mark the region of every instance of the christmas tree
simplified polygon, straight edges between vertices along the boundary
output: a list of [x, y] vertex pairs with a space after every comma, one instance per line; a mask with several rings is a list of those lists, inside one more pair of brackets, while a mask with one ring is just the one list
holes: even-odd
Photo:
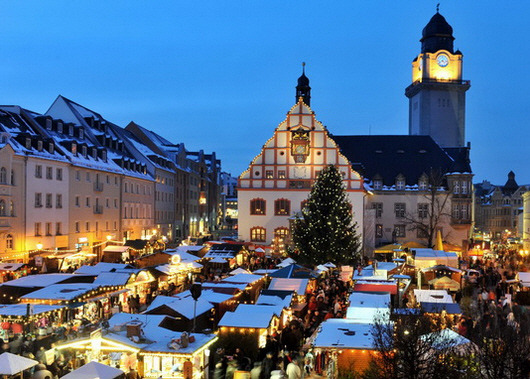
[[302, 217], [297, 218], [294, 222], [292, 235], [294, 244], [298, 254], [298, 261], [305, 264], [314, 265], [330, 262], [340, 265], [356, 263], [359, 259], [361, 246], [360, 237], [357, 233], [357, 224], [353, 221], [351, 204], [346, 195], [341, 174], [335, 166], [331, 165], [321, 172], [312, 189], [306, 204], [302, 212]]

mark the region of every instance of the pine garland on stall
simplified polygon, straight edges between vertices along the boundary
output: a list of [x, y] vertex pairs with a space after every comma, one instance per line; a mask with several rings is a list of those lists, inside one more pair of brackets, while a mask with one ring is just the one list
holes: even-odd
[[298, 262], [313, 265], [321, 264], [329, 261], [339, 265], [356, 263], [359, 259], [361, 246], [360, 237], [357, 233], [357, 224], [353, 221], [351, 204], [348, 199], [345, 190], [341, 173], [335, 166], [330, 165], [321, 172], [313, 186], [307, 202], [302, 212], [302, 217], [295, 219], [293, 227], [293, 241], [298, 253]]

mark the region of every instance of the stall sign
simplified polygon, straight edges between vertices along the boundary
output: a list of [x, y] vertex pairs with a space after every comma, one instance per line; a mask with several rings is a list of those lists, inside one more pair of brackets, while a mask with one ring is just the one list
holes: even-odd
[[41, 256], [35, 256], [35, 265], [39, 267], [41, 267], [43, 264], [43, 257]]

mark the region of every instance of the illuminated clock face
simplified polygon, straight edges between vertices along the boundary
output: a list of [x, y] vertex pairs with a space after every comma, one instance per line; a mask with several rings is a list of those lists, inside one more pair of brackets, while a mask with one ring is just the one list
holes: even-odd
[[306, 154], [307, 150], [307, 146], [305, 145], [301, 145], [301, 144], [299, 145], [295, 145], [294, 148], [294, 154], [299, 154], [303, 155]]
[[445, 67], [449, 64], [449, 60], [448, 56], [444, 54], [440, 54], [437, 58], [437, 64], [441, 67]]

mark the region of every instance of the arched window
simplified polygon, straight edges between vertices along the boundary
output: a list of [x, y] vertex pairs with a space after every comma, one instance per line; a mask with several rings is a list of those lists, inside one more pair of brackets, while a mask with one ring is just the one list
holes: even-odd
[[251, 241], [254, 242], [266, 242], [266, 229], [262, 227], [254, 227], [250, 229]]
[[15, 215], [14, 205], [13, 201], [10, 201], [9, 206], [9, 216], [14, 217]]
[[285, 239], [289, 234], [289, 229], [286, 227], [279, 227], [274, 230], [274, 235], [276, 238], [280, 238]]
[[13, 249], [14, 244], [13, 237], [11, 234], [8, 234], [6, 237], [6, 249]]
[[250, 214], [253, 215], [265, 215], [266, 213], [266, 202], [264, 199], [258, 198], [256, 199], [252, 199], [250, 202]]
[[5, 167], [1, 167], [0, 170], [0, 183], [5, 184], [7, 184], [7, 171]]
[[289, 215], [290, 213], [290, 201], [287, 199], [282, 199], [284, 198], [275, 200], [275, 215]]
[[6, 216], [6, 204], [4, 200], [0, 200], [0, 216]]

